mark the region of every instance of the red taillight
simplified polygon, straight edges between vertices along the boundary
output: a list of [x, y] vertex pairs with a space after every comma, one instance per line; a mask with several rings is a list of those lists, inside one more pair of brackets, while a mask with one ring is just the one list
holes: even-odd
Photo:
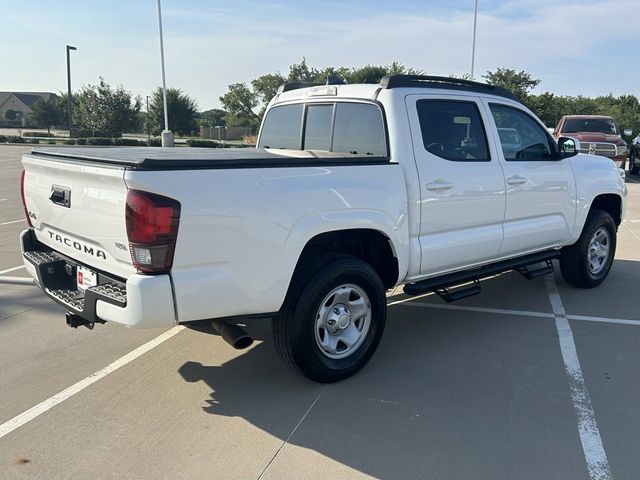
[[26, 204], [24, 188], [25, 178], [25, 170], [22, 170], [21, 177], [21, 186], [20, 184], [21, 197], [24, 211], [29, 227], [33, 227], [30, 216], [29, 215]]
[[152, 193], [135, 190], [128, 190], [126, 202], [126, 224], [131, 256], [134, 265], [139, 272], [146, 273], [164, 273], [171, 270], [178, 229], [180, 213], [180, 203], [176, 200]]

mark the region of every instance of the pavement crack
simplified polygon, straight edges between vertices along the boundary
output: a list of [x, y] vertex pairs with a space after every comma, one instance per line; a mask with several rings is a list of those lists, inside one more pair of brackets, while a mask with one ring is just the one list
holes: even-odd
[[308, 415], [315, 406], [324, 393], [328, 385], [325, 385], [316, 397], [307, 410], [292, 430], [285, 440], [280, 446], [274, 454], [261, 473], [257, 479], [257, 480], [261, 480], [266, 472], [284, 447], [289, 441], [303, 422]]
[[37, 307], [32, 307], [25, 310], [20, 311], [16, 313], [9, 315], [5, 317], [1, 317], [0, 320], [1, 321], [7, 320], [14, 317], [30, 311], [35, 309]]

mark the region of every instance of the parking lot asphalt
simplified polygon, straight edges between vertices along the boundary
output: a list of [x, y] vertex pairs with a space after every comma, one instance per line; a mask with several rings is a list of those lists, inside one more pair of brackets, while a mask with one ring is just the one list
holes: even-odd
[[[73, 330], [64, 325], [64, 310], [47, 299], [33, 286], [0, 283], [0, 477], [6, 479], [388, 479], [638, 479], [640, 475], [640, 320], [636, 293], [640, 278], [640, 178], [630, 178], [627, 220], [621, 225], [615, 264], [606, 282], [595, 290], [577, 290], [564, 283], [560, 275], [528, 281], [512, 272], [484, 281], [482, 295], [448, 305], [433, 294], [411, 299], [391, 291], [387, 329], [377, 354], [359, 374], [342, 382], [325, 386], [310, 382], [286, 370], [275, 354], [268, 320], [251, 320], [246, 325], [257, 341], [248, 350], [234, 351], [204, 324], [201, 329], [133, 330], [108, 324], [90, 330]], [[20, 154], [28, 148], [0, 145], [0, 272], [1, 276], [23, 276], [17, 239], [25, 225], [19, 192]], [[560, 328], [568, 320], [569, 331]]]

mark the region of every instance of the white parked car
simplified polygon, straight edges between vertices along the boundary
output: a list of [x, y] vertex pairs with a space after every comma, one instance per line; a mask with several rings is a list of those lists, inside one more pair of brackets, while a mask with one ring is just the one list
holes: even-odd
[[26, 268], [49, 297], [68, 308], [67, 322], [74, 327], [108, 321], [134, 327], [160, 327], [212, 318], [226, 340], [240, 348], [252, 340], [233, 320], [254, 315], [272, 319], [276, 347], [285, 362], [314, 381], [333, 382], [352, 375], [366, 364], [380, 342], [386, 322], [386, 290], [401, 284], [409, 295], [435, 291], [448, 302], [479, 293], [482, 278], [513, 269], [530, 278], [552, 272], [552, 259], [557, 259], [566, 282], [585, 289], [602, 283], [611, 268], [626, 197], [625, 184], [614, 164], [605, 157], [578, 154], [578, 141], [561, 137], [557, 143], [540, 121], [508, 91], [488, 85], [450, 78], [399, 75], [385, 77], [379, 85], [285, 85], [268, 106], [255, 150], [239, 149], [201, 150], [193, 148], [39, 148], [24, 156], [23, 199], [30, 226], [21, 236]]

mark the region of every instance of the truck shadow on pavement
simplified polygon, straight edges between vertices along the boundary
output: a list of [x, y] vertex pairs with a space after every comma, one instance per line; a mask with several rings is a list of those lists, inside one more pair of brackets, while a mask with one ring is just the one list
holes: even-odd
[[7, 284], [0, 284], [0, 321], [6, 320], [22, 313], [28, 312], [41, 313], [54, 311], [59, 312], [64, 316], [64, 309], [60, 307], [50, 300], [35, 286], [18, 286]]
[[[323, 454], [331, 469], [348, 467], [379, 478], [522, 478], [522, 472], [536, 472], [532, 478], [574, 478], [584, 467], [569, 390], [553, 319], [462, 311], [447, 311], [405, 305], [390, 307], [386, 334], [373, 360], [355, 377], [324, 387], [290, 373], [277, 358], [268, 321], [249, 323], [248, 328], [260, 342], [221, 366], [209, 366], [190, 361], [180, 366], [179, 373], [187, 382], [203, 382], [212, 389], [211, 397], [203, 400], [205, 413], [227, 417], [240, 417], [281, 440]], [[568, 313], [588, 313], [588, 305], [585, 311], [571, 312], [576, 304], [612, 305], [630, 293], [638, 279], [637, 262], [617, 260], [609, 280], [598, 289], [586, 291], [567, 287], [556, 272], [556, 280], [567, 303]], [[507, 294], [516, 279], [510, 274], [488, 280], [488, 291]], [[550, 312], [543, 279], [535, 279], [525, 285], [546, 302], [538, 311]], [[293, 434], [293, 430], [315, 400], [319, 399]], [[440, 299], [429, 297], [426, 302], [441, 303]], [[283, 462], [290, 462], [285, 446]], [[596, 308], [593, 315], [604, 314]]]

